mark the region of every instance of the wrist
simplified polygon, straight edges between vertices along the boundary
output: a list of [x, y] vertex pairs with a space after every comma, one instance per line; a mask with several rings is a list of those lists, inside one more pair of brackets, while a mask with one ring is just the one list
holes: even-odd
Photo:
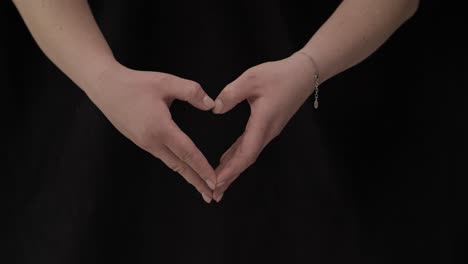
[[317, 109], [318, 107], [318, 88], [320, 81], [320, 70], [314, 58], [304, 51], [303, 50], [299, 50], [293, 54], [293, 56], [300, 57], [303, 61], [305, 60], [309, 68], [311, 68], [310, 73], [311, 71], [311, 75], [313, 75], [313, 82], [312, 89], [310, 95], [314, 92], [315, 92], [314, 108]]
[[101, 60], [98, 64], [95, 64], [87, 78], [86, 77], [85, 83], [82, 88], [85, 93], [90, 97], [94, 95], [101, 94], [103, 89], [107, 86], [106, 84], [113, 78], [119, 74], [123, 69], [127, 69], [125, 66], [121, 65], [118, 61], [113, 58], [108, 58], [110, 59], [105, 59]]
[[310, 71], [313, 75], [320, 76], [320, 71], [318, 66], [314, 58], [305, 51], [304, 50], [301, 50], [294, 52], [292, 56], [297, 56], [302, 58], [302, 60], [306, 61], [307, 64]]
[[301, 49], [297, 51], [302, 53], [313, 59], [317, 65], [320, 79], [320, 83], [323, 83], [329, 79], [336, 75], [335, 68], [336, 70], [336, 64], [327, 57], [323, 50], [318, 47], [313, 43], [309, 43]]

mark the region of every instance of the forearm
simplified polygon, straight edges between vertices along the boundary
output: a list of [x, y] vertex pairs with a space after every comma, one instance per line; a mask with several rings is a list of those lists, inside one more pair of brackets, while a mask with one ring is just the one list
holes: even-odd
[[368, 57], [371, 54], [387, 40], [394, 31], [413, 15], [417, 8], [419, 1], [415, 0], [344, 0], [334, 13], [314, 35], [301, 51], [310, 55], [316, 62], [320, 76], [322, 82], [351, 67]]
[[108, 45], [96, 23], [88, 4], [87, 0], [50, 0], [46, 1], [30, 0], [13, 0], [13, 1], [34, 38], [41, 49], [54, 63], [59, 68], [82, 89], [86, 92], [90, 89], [99, 77], [100, 73], [104, 71], [109, 67], [116, 63], [111, 50]]

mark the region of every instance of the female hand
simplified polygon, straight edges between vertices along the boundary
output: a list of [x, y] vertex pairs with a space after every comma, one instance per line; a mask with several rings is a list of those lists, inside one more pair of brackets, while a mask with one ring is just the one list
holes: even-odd
[[212, 191], [215, 187], [216, 177], [213, 169], [204, 156], [188, 136], [180, 130], [171, 117], [169, 109], [172, 102], [176, 99], [186, 101], [200, 110], [210, 110], [214, 105], [213, 99], [209, 98], [198, 83], [165, 73], [137, 71], [118, 65], [114, 65], [101, 74], [94, 88], [87, 90], [88, 95], [115, 127], [124, 135], [140, 147], [163, 161], [167, 166], [181, 175], [200, 192], [207, 203], [211, 202], [212, 196]]
[[213, 194], [214, 199], [219, 202], [223, 194], [232, 182], [246, 169], [253, 164], [265, 146], [280, 133], [290, 119], [305, 101], [314, 92], [314, 65], [306, 56], [300, 53], [295, 53], [291, 56], [282, 60], [264, 63], [249, 69], [231, 83], [224, 88], [215, 101], [214, 113], [222, 114], [230, 110], [239, 103], [246, 99], [250, 106], [251, 113], [244, 132], [228, 150], [221, 156], [220, 165], [216, 168], [217, 184]]

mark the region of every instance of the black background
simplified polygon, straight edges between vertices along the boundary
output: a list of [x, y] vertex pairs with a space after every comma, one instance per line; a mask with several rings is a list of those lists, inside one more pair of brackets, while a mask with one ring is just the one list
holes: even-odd
[[[445, 1], [422, 1], [418, 11], [383, 47], [361, 64], [335, 77], [322, 86], [320, 97], [320, 123], [326, 131], [325, 136], [333, 147], [332, 152], [350, 177], [344, 180], [350, 206], [358, 208], [362, 239], [361, 254], [366, 256], [385, 257], [390, 264], [411, 261], [437, 263], [461, 263], [466, 259], [461, 241], [465, 240], [467, 219], [464, 215], [468, 200], [463, 179], [468, 175], [466, 163], [468, 159], [466, 130], [467, 116], [466, 99], [466, 43], [461, 37], [466, 34], [466, 20], [462, 13], [461, 4]], [[2, 217], [8, 222], [0, 227], [0, 239], [6, 244], [1, 251], [6, 253], [11, 241], [3, 238], [11, 224], [9, 216], [14, 214], [13, 202], [18, 181], [7, 177], [21, 166], [15, 155], [9, 155], [18, 144], [32, 144], [19, 129], [21, 109], [34, 95], [34, 84], [29, 82], [28, 77], [20, 74], [22, 65], [8, 65], [0, 64], [0, 81], [2, 126], [4, 133], [3, 144], [7, 159], [0, 178]], [[1, 40], [0, 59], [9, 56], [44, 60], [10, 1], [0, 1], [0, 26]], [[304, 21], [291, 17], [290, 22], [299, 48], [306, 40]], [[7, 77], [24, 86], [33, 87], [28, 91], [21, 91], [11, 86], [2, 85], [2, 80]], [[11, 55], [12, 45], [21, 47], [24, 52]]]

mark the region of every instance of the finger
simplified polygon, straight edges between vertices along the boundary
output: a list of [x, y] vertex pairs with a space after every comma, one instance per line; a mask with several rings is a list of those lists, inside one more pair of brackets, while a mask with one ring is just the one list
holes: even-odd
[[217, 171], [218, 178], [217, 187], [214, 191], [213, 197], [217, 202], [220, 198], [220, 197], [235, 179], [244, 171], [254, 163], [264, 147], [266, 141], [265, 134], [266, 136], [265, 130], [257, 126], [248, 123], [247, 128], [237, 146], [229, 153], [227, 153], [220, 167]]
[[213, 99], [210, 98], [198, 83], [193, 81], [180, 78], [183, 81], [174, 82], [173, 85], [170, 85], [170, 91], [167, 91], [175, 98], [179, 100], [185, 101], [197, 108], [201, 110], [208, 110], [212, 109], [215, 105]]
[[177, 157], [184, 162], [194, 170], [208, 185], [212, 189], [214, 189], [216, 185], [216, 175], [213, 169], [205, 157], [188, 136], [180, 130], [176, 124], [172, 123], [169, 127], [169, 136], [165, 144]]
[[215, 106], [213, 109], [213, 113], [218, 114], [222, 114], [227, 112], [233, 108], [238, 104], [249, 97], [251, 91], [250, 91], [249, 87], [248, 82], [246, 82], [242, 76], [237, 79], [226, 86], [217, 97], [215, 101]]
[[223, 160], [224, 162], [227, 157], [229, 160], [228, 155], [229, 157], [233, 150], [234, 149], [238, 146], [240, 141], [241, 141], [243, 134], [241, 136], [237, 138], [237, 139], [233, 144], [228, 150], [224, 152], [220, 159], [220, 163], [223, 163]]
[[247, 123], [244, 133], [239, 137], [239, 141], [234, 144], [238, 145], [232, 149], [232, 157], [228, 160], [224, 162], [225, 166], [222, 171], [219, 172], [218, 177], [218, 182], [222, 183], [229, 180], [230, 176], [241, 173], [249, 166], [254, 163], [256, 159], [264, 147], [267, 139], [266, 137], [268, 130], [268, 124], [264, 124], [264, 121], [258, 117], [251, 115]]
[[[236, 141], [223, 155], [221, 159], [221, 161], [218, 167], [216, 168], [215, 173], [218, 175], [223, 170], [226, 165], [231, 159], [237, 148], [242, 137], [241, 135]], [[230, 185], [232, 181], [228, 182], [217, 183], [216, 187], [213, 192], [213, 198], [218, 202], [222, 199], [223, 195], [226, 190]]]
[[[228, 150], [224, 153], [222, 157], [219, 165], [216, 169], [215, 171], [216, 175], [220, 175], [218, 174], [223, 170], [226, 165], [231, 159], [239, 145], [241, 140], [242, 140], [243, 134], [242, 134]], [[224, 182], [219, 182], [218, 180], [216, 188], [214, 191], [219, 191], [221, 187], [221, 185], [223, 185], [226, 183]]]
[[171, 150], [164, 146], [158, 154], [158, 158], [162, 160], [169, 168], [178, 173], [189, 183], [195, 187], [197, 191], [201, 194], [203, 199], [208, 203], [210, 203], [212, 199], [212, 191], [207, 185], [203, 179], [191, 168], [184, 162], [177, 157]]

